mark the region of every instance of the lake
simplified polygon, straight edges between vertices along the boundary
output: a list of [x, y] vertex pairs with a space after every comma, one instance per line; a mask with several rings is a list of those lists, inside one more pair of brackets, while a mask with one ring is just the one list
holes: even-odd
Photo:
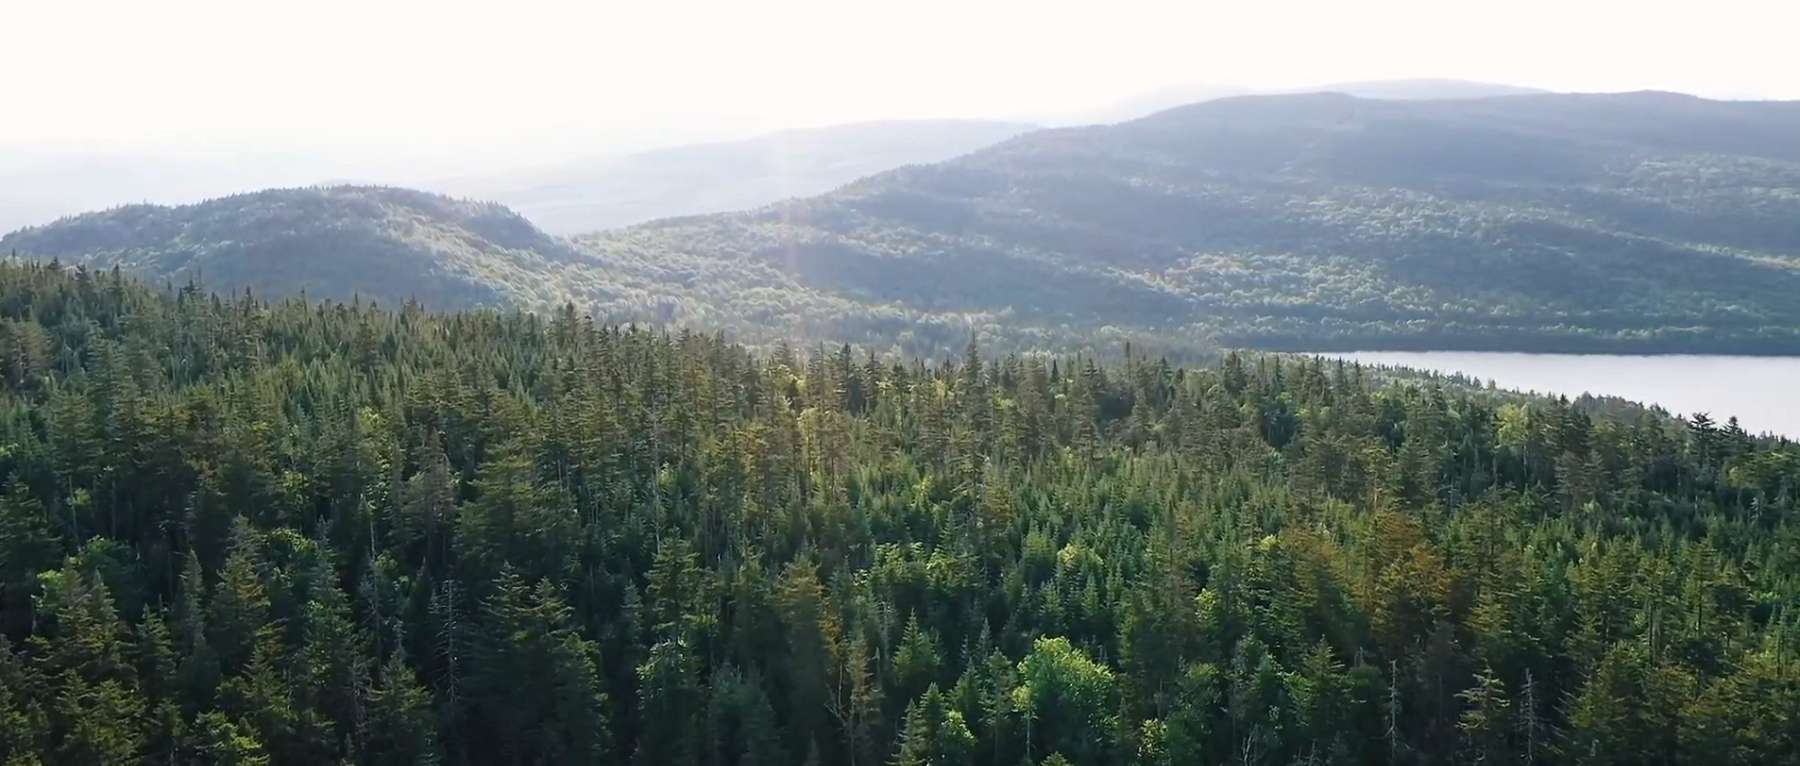
[[1743, 428], [1753, 433], [1769, 432], [1800, 439], [1800, 358], [1714, 355], [1663, 355], [1547, 354], [1448, 351], [1442, 352], [1358, 352], [1330, 355], [1369, 364], [1392, 365], [1468, 375], [1507, 388], [1573, 397], [1585, 393], [1614, 396], [1647, 404], [1656, 404], [1676, 414], [1708, 413], [1717, 423], [1735, 415]]

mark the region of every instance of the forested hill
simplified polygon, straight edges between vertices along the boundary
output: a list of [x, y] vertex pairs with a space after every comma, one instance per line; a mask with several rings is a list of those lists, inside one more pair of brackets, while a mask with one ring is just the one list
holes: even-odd
[[954, 161], [885, 173], [829, 195], [751, 213], [665, 222], [589, 237], [584, 243], [621, 273], [679, 275], [703, 292], [690, 305], [713, 316], [751, 316], [871, 339], [908, 327], [931, 344], [954, 344], [972, 322], [998, 337], [1065, 346], [1106, 335], [1270, 347], [1800, 352], [1800, 103], [1716, 102], [1662, 92], [1606, 95], [1527, 95], [1465, 100], [1388, 101], [1329, 94], [1242, 97], [1205, 102], [1114, 126], [1036, 132]]
[[352, 295], [394, 306], [414, 297], [433, 307], [551, 303], [565, 296], [561, 291], [550, 292], [542, 283], [545, 271], [579, 256], [566, 243], [544, 234], [506, 207], [396, 188], [340, 186], [270, 190], [181, 206], [133, 205], [73, 217], [0, 237], [0, 250], [102, 270], [116, 266], [155, 283], [184, 284], [193, 280], [227, 292], [250, 288], [262, 295], [283, 296], [304, 292], [310, 296], [348, 300]]
[[0, 263], [0, 761], [9, 764], [966, 764], [1775, 764], [1800, 757], [1800, 449], [1701, 420], [1591, 415], [1562, 402], [1407, 384], [1374, 385], [1360, 368], [1313, 359], [1227, 357], [1216, 367], [1181, 369], [1141, 356], [1107, 368], [1085, 359], [967, 353], [934, 366], [831, 349], [756, 355], [706, 334], [666, 334], [598, 325], [574, 314], [435, 313], [146, 289], [116, 275]]
[[822, 196], [741, 212], [665, 220], [565, 241], [545, 234], [505, 208], [404, 190], [345, 187], [269, 191], [176, 208], [134, 206], [74, 218], [0, 238], [0, 249], [95, 266], [117, 265], [157, 282], [201, 276], [214, 289], [337, 297], [359, 294], [391, 305], [415, 296], [434, 309], [501, 304], [543, 311], [569, 301], [605, 320], [721, 329], [760, 347], [782, 338], [836, 340], [930, 357], [956, 353], [973, 331], [998, 349], [1117, 349], [1125, 342], [1177, 352], [1237, 346], [1282, 349], [1500, 349], [1800, 353], [1800, 102], [1718, 102], [1660, 92], [1400, 101], [1327, 94], [1240, 97], [1205, 102], [1117, 125], [1033, 132], [957, 159], [878, 174]]

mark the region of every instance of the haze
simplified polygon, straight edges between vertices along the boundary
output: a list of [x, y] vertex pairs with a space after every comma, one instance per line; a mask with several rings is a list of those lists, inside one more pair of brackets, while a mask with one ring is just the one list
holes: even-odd
[[1092, 108], [1146, 91], [1204, 82], [1273, 90], [1349, 80], [1440, 76], [1562, 90], [1670, 89], [1717, 97], [1800, 98], [1800, 75], [1790, 44], [1800, 13], [1787, 4], [1734, 0], [1695, 5], [1636, 1], [1464, 3], [1405, 0], [1370, 2], [1114, 2], [1102, 13], [1090, 2], [924, 0], [907, 3], [783, 2], [510, 2], [320, 0], [300, 6], [218, 0], [145, 3], [122, 0], [66, 0], [9, 7], [7, 120], [0, 121], [0, 145], [93, 148], [176, 145], [244, 148], [363, 147], [380, 149], [391, 160], [456, 158], [458, 171], [574, 152], [628, 149], [846, 121], [912, 117], [1028, 118]]
[[584, 158], [840, 123], [911, 118], [967, 118], [1047, 125], [1124, 120], [1179, 103], [1254, 90], [1310, 90], [1332, 83], [1400, 78], [1452, 78], [1567, 91], [1674, 90], [1715, 97], [1800, 98], [1800, 78], [1787, 37], [1800, 12], [1775, 3], [1721, 0], [1700, 13], [1665, 3], [1529, 1], [1475, 5], [1417, 1], [1218, 3], [1115, 2], [1102, 12], [1090, 3], [928, 0], [899, 4], [798, 0], [770, 2], [514, 2], [321, 0], [300, 7], [218, 0], [143, 3], [120, 0], [67, 0], [10, 6], [5, 120], [0, 120], [0, 233], [81, 212], [135, 202], [182, 203], [259, 188], [353, 181], [463, 191], [452, 179], [478, 178]]

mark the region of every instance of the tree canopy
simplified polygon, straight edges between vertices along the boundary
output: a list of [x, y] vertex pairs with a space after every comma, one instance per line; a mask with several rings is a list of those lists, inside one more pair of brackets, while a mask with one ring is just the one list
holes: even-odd
[[115, 273], [0, 264], [0, 736], [0, 763], [519, 763], [844, 764], [1781, 763], [1800, 757], [1793, 712], [1800, 707], [1800, 448], [1704, 419], [1589, 411], [1566, 401], [1384, 378], [1351, 364], [1315, 358], [1235, 355], [1192, 369], [1127, 351], [1111, 366], [1087, 358], [966, 352], [932, 363], [827, 347], [754, 353], [716, 336], [603, 325], [576, 313], [446, 313], [149, 289]]

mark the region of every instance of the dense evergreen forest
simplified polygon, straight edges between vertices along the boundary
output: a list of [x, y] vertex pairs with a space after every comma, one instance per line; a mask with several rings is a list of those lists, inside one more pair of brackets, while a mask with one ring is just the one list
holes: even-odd
[[1800, 449], [1704, 419], [1595, 415], [1559, 401], [1376, 378], [1358, 367], [1311, 358], [1232, 356], [1195, 370], [1128, 353], [1121, 364], [980, 352], [923, 364], [835, 348], [755, 354], [715, 336], [600, 326], [576, 314], [438, 313], [149, 289], [116, 274], [8, 263], [0, 268], [0, 756], [3, 764], [1022, 764], [1518, 764], [1795, 763], [1800, 741]]

